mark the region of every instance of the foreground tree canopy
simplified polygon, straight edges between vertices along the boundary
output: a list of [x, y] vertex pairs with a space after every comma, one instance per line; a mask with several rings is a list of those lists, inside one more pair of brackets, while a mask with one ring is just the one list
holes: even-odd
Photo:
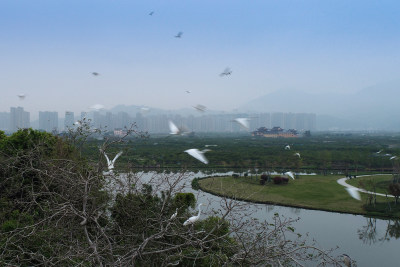
[[[88, 161], [80, 156], [79, 149], [84, 141], [81, 128], [64, 139], [42, 132], [29, 129], [19, 131], [8, 137], [0, 131], [0, 266], [69, 266], [73, 265], [92, 266], [161, 266], [178, 265], [182, 266], [261, 265], [287, 265], [312, 260], [322, 265], [339, 263], [325, 251], [317, 248], [295, 233], [291, 225], [293, 219], [284, 219], [277, 215], [272, 222], [261, 222], [251, 219], [251, 210], [243, 203], [222, 198], [224, 210], [210, 211], [194, 224], [184, 226], [183, 222], [197, 212], [195, 195], [183, 191], [188, 177], [184, 172], [177, 174], [162, 173], [145, 176], [133, 172], [102, 174], [105, 167], [104, 156], [99, 152], [98, 162]], [[101, 149], [105, 151], [114, 144], [106, 140]]]

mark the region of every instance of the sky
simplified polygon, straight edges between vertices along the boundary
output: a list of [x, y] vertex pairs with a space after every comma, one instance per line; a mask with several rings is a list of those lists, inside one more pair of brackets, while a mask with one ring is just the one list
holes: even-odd
[[[333, 92], [350, 94], [369, 86], [397, 79], [400, 66], [400, 1], [296, 0], [217, 0], [180, 0], [157, 1], [121, 0], [1, 0], [0, 5], [0, 112], [9, 111], [11, 106], [22, 106], [31, 113], [31, 118], [37, 117], [38, 111], [58, 111], [61, 118], [66, 110], [78, 112], [84, 111], [94, 104], [102, 104], [108, 109], [120, 104], [154, 107], [172, 110], [202, 104], [209, 109], [230, 111], [256, 98], [278, 90], [293, 89], [311, 93]], [[223, 77], [218, 76], [228, 66], [233, 74]], [[22, 93], [27, 95], [22, 101], [16, 96]], [[181, 39], [173, 37], [179, 32], [183, 32]], [[93, 76], [91, 72], [99, 72], [99, 76]]]

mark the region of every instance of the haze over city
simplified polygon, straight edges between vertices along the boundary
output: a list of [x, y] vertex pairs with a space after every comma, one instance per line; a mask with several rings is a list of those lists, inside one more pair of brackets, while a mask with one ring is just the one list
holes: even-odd
[[[9, 111], [11, 107], [21, 106], [32, 114], [32, 119], [37, 118], [38, 111], [56, 111], [62, 114], [68, 110], [76, 112], [87, 111], [92, 104], [100, 103], [109, 109], [121, 104], [154, 107], [170, 110], [190, 108], [200, 103], [211, 110], [230, 111], [241, 108], [253, 100], [279, 91], [299, 91], [309, 95], [339, 94], [351, 98], [365, 88], [393, 82], [398, 85], [399, 53], [399, 21], [398, 16], [400, 5], [397, 1], [366, 2], [362, 1], [159, 1], [19, 1], [5, 0], [0, 2], [1, 67], [0, 89], [2, 94], [0, 101], [0, 112]], [[326, 112], [315, 107], [310, 111], [298, 106], [293, 112], [314, 112], [318, 114]], [[287, 100], [282, 97], [275, 100], [284, 108]], [[219, 76], [228, 67], [232, 71], [230, 75]], [[23, 102], [16, 96], [22, 93], [27, 95]], [[286, 111], [276, 109], [267, 112]]]

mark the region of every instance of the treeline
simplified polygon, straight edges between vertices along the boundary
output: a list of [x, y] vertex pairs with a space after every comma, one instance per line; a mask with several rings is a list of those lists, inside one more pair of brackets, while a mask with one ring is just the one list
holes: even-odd
[[[245, 136], [227, 137], [190, 137], [180, 136], [167, 138], [163, 137], [131, 140], [114, 148], [115, 153], [123, 149], [124, 155], [119, 161], [120, 167], [127, 166], [141, 168], [152, 168], [215, 169], [222, 168], [233, 169], [264, 169], [268, 170], [281, 169], [320, 171], [365, 171], [392, 172], [394, 161], [389, 158], [395, 155], [400, 155], [400, 139], [389, 136], [374, 136], [354, 135], [350, 136], [320, 135], [306, 138], [278, 139], [272, 139], [260, 137]], [[208, 166], [187, 155], [184, 150], [191, 148], [205, 149], [206, 144], [211, 151], [205, 154], [209, 162]], [[84, 153], [91, 158], [97, 155], [99, 141], [93, 140]], [[285, 149], [285, 145], [290, 145], [291, 149]], [[300, 157], [294, 154], [299, 153]]]

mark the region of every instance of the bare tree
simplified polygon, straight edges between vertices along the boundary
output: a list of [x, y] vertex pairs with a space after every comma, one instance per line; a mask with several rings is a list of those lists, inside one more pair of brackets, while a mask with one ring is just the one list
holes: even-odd
[[[293, 220], [276, 215], [272, 222], [259, 222], [252, 218], [248, 204], [233, 199], [221, 198], [220, 210], [207, 210], [202, 219], [191, 225], [184, 227], [183, 222], [189, 217], [196, 201], [194, 194], [184, 192], [190, 177], [185, 172], [144, 174], [127, 170], [120, 174], [103, 175], [103, 170], [106, 166], [101, 152], [97, 162], [89, 161], [81, 156], [81, 152], [92, 131], [83, 121], [78, 128], [70, 131], [70, 135], [65, 139], [31, 130], [20, 131], [10, 137], [0, 136], [0, 264], [8, 266], [52, 266], [56, 265], [115, 266], [152, 265], [164, 266], [185, 265], [264, 265], [279, 266], [295, 264], [302, 266], [308, 261], [317, 261], [317, 265], [340, 265], [340, 260], [334, 258], [326, 251], [307, 243], [307, 239], [294, 233]], [[142, 135], [133, 128], [129, 128], [126, 135], [118, 139], [106, 139], [100, 150], [105, 151], [114, 145], [123, 142], [129, 134]]]

